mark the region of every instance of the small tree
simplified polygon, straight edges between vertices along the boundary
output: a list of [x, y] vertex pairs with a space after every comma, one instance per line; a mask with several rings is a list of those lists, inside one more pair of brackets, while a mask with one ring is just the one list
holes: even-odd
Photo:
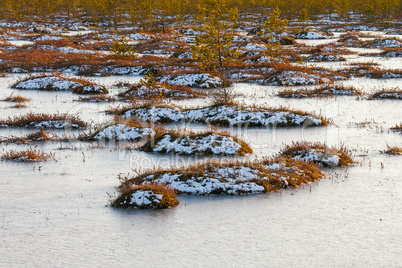
[[140, 82], [141, 86], [143, 86], [149, 90], [155, 90], [156, 88], [156, 80], [154, 74], [151, 72], [148, 73], [148, 74], [144, 76], [144, 79], [141, 79]]
[[135, 57], [135, 51], [129, 44], [128, 46], [128, 41], [126, 37], [123, 35], [120, 41], [115, 41], [110, 51], [111, 51], [112, 54], [117, 57]]
[[[266, 35], [268, 36], [268, 40], [266, 43], [267, 49], [267, 53], [272, 57], [276, 57], [280, 54], [279, 45], [280, 47], [280, 42], [277, 34], [285, 30], [289, 22], [285, 19], [280, 19], [280, 11], [278, 7], [276, 7], [272, 12], [270, 16], [264, 23], [265, 24], [261, 26], [261, 30], [260, 34], [262, 35]], [[269, 53], [272, 48], [273, 52], [274, 53]]]
[[194, 60], [198, 62], [201, 69], [208, 71], [215, 71], [218, 66], [221, 70], [226, 63], [237, 58], [239, 54], [236, 49], [231, 48], [233, 37], [234, 39], [234, 30], [237, 23], [237, 8], [229, 8], [224, 1], [214, 0], [206, 0], [206, 7], [198, 7], [198, 14], [196, 18], [201, 26], [195, 28], [195, 30], [200, 32], [200, 35], [196, 36], [195, 43], [192, 47], [192, 56]]

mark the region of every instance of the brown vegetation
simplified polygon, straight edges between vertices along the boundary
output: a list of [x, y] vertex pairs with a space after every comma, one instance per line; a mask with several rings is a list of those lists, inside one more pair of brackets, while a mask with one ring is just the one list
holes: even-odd
[[8, 151], [4, 153], [1, 157], [2, 159], [7, 160], [11, 160], [27, 162], [32, 161], [46, 161], [49, 159], [54, 159], [54, 153], [46, 153], [42, 151], [33, 149], [34, 148], [29, 148], [29, 149], [21, 151], [13, 150]]
[[402, 155], [402, 147], [398, 146], [395, 146], [391, 147], [387, 145], [387, 150], [383, 151], [384, 153], [392, 155]]
[[27, 102], [31, 100], [28, 98], [23, 97], [18, 95], [17, 96], [13, 96], [13, 93], [11, 94], [7, 97], [4, 99], [3, 99], [4, 101], [15, 102], [21, 103], [22, 102]]
[[[77, 116], [65, 114], [45, 114], [43, 113], [39, 114], [29, 113], [27, 114], [18, 116], [10, 117], [5, 120], [0, 120], [0, 126], [7, 127], [36, 127], [36, 125], [45, 122], [63, 122], [68, 123], [68, 126], [75, 128], [82, 128], [86, 127], [86, 123], [80, 120]], [[47, 127], [43, 126], [45, 128]]]

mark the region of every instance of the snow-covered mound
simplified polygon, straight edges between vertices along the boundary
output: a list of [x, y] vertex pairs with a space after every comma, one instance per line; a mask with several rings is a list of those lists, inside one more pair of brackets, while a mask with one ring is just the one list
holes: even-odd
[[76, 87], [82, 86], [83, 85], [79, 83], [74, 81], [70, 81], [59, 77], [45, 76], [47, 77], [38, 77], [28, 78], [25, 80], [18, 82], [12, 86], [13, 88], [20, 89], [42, 90], [59, 91], [66, 91]]
[[198, 88], [214, 88], [222, 86], [223, 84], [222, 80], [218, 77], [211, 77], [211, 75], [207, 73], [201, 73], [199, 74], [187, 74], [171, 75], [163, 76], [158, 78], [159, 82], [174, 85], [186, 86]]
[[144, 138], [150, 137], [155, 135], [155, 131], [150, 128], [146, 128], [131, 126], [128, 124], [117, 124], [108, 126], [101, 130], [87, 139], [92, 140], [104, 140], [127, 141], [138, 141]]
[[180, 135], [168, 134], [164, 134], [151, 140], [141, 148], [143, 151], [162, 153], [169, 153], [183, 155], [198, 155], [202, 154], [207, 155], [242, 155], [253, 152], [249, 146], [235, 138], [228, 135], [218, 134], [220, 133], [206, 132], [208, 133], [196, 134], [186, 134]]
[[304, 58], [303, 60], [307, 62], [325, 62], [342, 61], [346, 61], [346, 59], [340, 56], [337, 56], [333, 54], [327, 53], [320, 53]]
[[304, 31], [306, 32], [301, 32], [296, 34], [296, 38], [299, 39], [328, 39], [332, 38], [330, 37], [324, 33], [311, 31]]
[[136, 186], [124, 189], [119, 197], [110, 204], [115, 207], [137, 209], [161, 209], [173, 207], [178, 205], [179, 203], [176, 198], [176, 191], [172, 188], [168, 186], [162, 184], [157, 183], [145, 184], [140, 186]]
[[59, 76], [42, 76], [38, 77], [29, 77], [12, 85], [12, 88], [20, 89], [33, 90], [59, 91], [71, 91], [78, 94], [103, 94], [108, 93], [105, 87], [98, 85], [93, 84], [83, 80], [81, 81], [67, 78]]
[[143, 85], [134, 85], [128, 90], [117, 95], [123, 99], [127, 99], [138, 98], [144, 99], [161, 98], [182, 99], [197, 98], [206, 95], [201, 91], [192, 90], [191, 88], [183, 86], [162, 85], [158, 83], [154, 88], [150, 88]]
[[151, 208], [158, 204], [159, 204], [163, 197], [163, 195], [161, 194], [157, 194], [150, 190], [146, 191], [142, 190], [137, 190], [139, 191], [134, 191], [129, 195], [127, 195], [127, 199], [126, 201], [122, 203], [133, 208], [135, 207], [138, 208]]
[[128, 187], [137, 183], [140, 185], [155, 182], [166, 184], [174, 188], [178, 193], [187, 194], [203, 195], [214, 194], [226, 194], [231, 195], [257, 193], [276, 191], [291, 186], [296, 187], [304, 183], [312, 182], [320, 179], [324, 177], [322, 173], [315, 165], [301, 161], [284, 158], [276, 158], [278, 159], [269, 160], [262, 162], [255, 162], [247, 164], [238, 162], [236, 163], [223, 164], [218, 162], [210, 162], [189, 167], [183, 170], [178, 169], [168, 170], [140, 175], [127, 181]]
[[342, 148], [340, 150], [335, 148], [330, 148], [324, 144], [312, 143], [297, 143], [291, 146], [287, 146], [282, 152], [282, 155], [290, 157], [297, 160], [319, 163], [320, 165], [333, 167], [338, 166], [350, 165], [353, 161], [346, 150]]
[[244, 108], [226, 105], [212, 106], [204, 108], [184, 110], [170, 107], [148, 107], [131, 109], [123, 113], [124, 118], [136, 117], [143, 121], [164, 122], [177, 122], [182, 121], [196, 123], [203, 123], [215, 125], [233, 126], [234, 125], [261, 126], [274, 126], [278, 127], [301, 126], [317, 126], [326, 124], [323, 119], [309, 114], [282, 109], [278, 110], [259, 108]]
[[366, 43], [368, 44], [363, 45], [363, 47], [374, 48], [402, 48], [402, 42], [398, 40], [394, 39], [382, 39], [380, 40], [376, 40]]
[[315, 85], [327, 83], [331, 82], [331, 80], [327, 78], [317, 74], [310, 74], [298, 71], [284, 71], [274, 75], [265, 79], [263, 82], [264, 85], [285, 86], [309, 85]]
[[402, 99], [402, 90], [394, 89], [396, 90], [385, 90], [378, 92], [377, 92], [370, 96], [370, 99], [398, 99], [398, 100]]

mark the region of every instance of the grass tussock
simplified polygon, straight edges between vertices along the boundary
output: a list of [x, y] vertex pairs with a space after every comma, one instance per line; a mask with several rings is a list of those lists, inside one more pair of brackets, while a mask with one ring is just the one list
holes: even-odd
[[43, 113], [39, 114], [30, 113], [18, 116], [10, 117], [5, 120], [0, 120], [0, 126], [7, 127], [41, 127], [46, 128], [46, 124], [41, 125], [41, 123], [49, 123], [49, 128], [56, 122], [58, 123], [63, 122], [65, 123], [63, 127], [82, 128], [86, 128], [86, 123], [81, 120], [77, 116], [66, 114], [47, 114]]
[[9, 108], [13, 108], [20, 109], [29, 107], [25, 104], [21, 103], [18, 103], [14, 105]]
[[206, 97], [206, 93], [200, 90], [196, 90], [189, 88], [191, 87], [177, 85], [173, 85], [165, 83], [155, 83], [154, 87], [146, 87], [139, 84], [133, 85], [127, 90], [118, 94], [121, 99], [126, 100], [141, 99], [156, 103], [164, 99], [169, 99], [180, 100], [184, 99], [195, 98]]
[[402, 90], [398, 88], [394, 88], [392, 89], [383, 89], [377, 92], [376, 92], [369, 97], [369, 99], [373, 100], [376, 99], [402, 99]]
[[4, 99], [3, 100], [3, 101], [14, 102], [21, 103], [30, 101], [30, 99], [28, 98], [23, 97], [18, 95], [17, 96], [13, 96], [13, 93], [11, 94]]
[[390, 129], [390, 130], [398, 132], [402, 132], [402, 123], [400, 124], [398, 124], [391, 128]]
[[382, 152], [388, 154], [393, 155], [402, 155], [402, 147], [399, 146], [395, 146], [391, 147], [387, 145], [387, 150], [386, 150]]
[[11, 160], [25, 162], [38, 161], [46, 161], [50, 159], [54, 159], [54, 153], [46, 153], [42, 151], [33, 149], [34, 148], [29, 148], [29, 149], [21, 151], [13, 150], [8, 151], [4, 153], [1, 157], [2, 159], [7, 160]]
[[343, 146], [339, 149], [332, 147], [328, 147], [327, 145], [316, 142], [317, 143], [307, 142], [295, 142], [291, 144], [293, 145], [288, 145], [279, 153], [283, 156], [299, 159], [306, 161], [310, 161], [322, 164], [324, 166], [345, 166], [349, 165], [353, 163], [350, 150]]
[[[171, 186], [155, 182], [153, 183], [146, 184], [140, 185], [132, 185], [125, 187], [120, 187], [120, 191], [121, 193], [116, 199], [111, 202], [111, 206], [121, 208], [127, 208], [150, 209], [148, 208], [160, 209], [171, 208], [180, 204], [176, 197], [176, 191]], [[146, 191], [149, 195], [148, 202], [140, 202], [133, 200], [133, 195], [140, 191]], [[128, 179], [122, 176], [119, 176], [119, 179], [123, 181]], [[161, 198], [152, 198], [156, 195], [161, 195]], [[124, 185], [129, 185], [127, 184], [121, 184]]]
[[334, 97], [338, 95], [360, 96], [364, 93], [352, 86], [334, 85], [327, 84], [329, 85], [325, 85], [311, 89], [306, 89], [290, 90], [286, 89], [278, 93], [278, 96], [285, 98], [302, 98], [325, 97]]

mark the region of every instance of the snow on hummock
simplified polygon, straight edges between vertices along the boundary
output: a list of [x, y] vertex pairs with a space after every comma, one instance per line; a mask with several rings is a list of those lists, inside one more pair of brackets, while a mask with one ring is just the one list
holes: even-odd
[[160, 183], [165, 183], [171, 186], [180, 193], [200, 195], [206, 195], [214, 193], [223, 193], [231, 195], [246, 193], [262, 193], [265, 189], [251, 180], [257, 179], [259, 171], [248, 167], [237, 166], [235, 167], [220, 168], [214, 172], [208, 172], [202, 177], [192, 177], [185, 180], [180, 179], [182, 174], [176, 173], [168, 173], [162, 174], [157, 177], [150, 175], [144, 178], [144, 183], [150, 182], [156, 180]]
[[15, 88], [20, 89], [41, 89], [54, 90], [58, 90], [62, 91], [69, 90], [76, 87], [83, 86], [80, 83], [63, 79], [58, 77], [53, 77], [49, 76], [51, 77], [41, 77], [29, 79], [19, 82], [15, 85]]
[[31, 123], [26, 125], [25, 127], [36, 128], [54, 129], [73, 128], [78, 128], [80, 127], [76, 124], [74, 124], [67, 121], [69, 120], [63, 121], [65, 120], [49, 120], [47, 121], [35, 122], [31, 122]]
[[202, 88], [214, 88], [218, 87], [222, 85], [222, 80], [218, 77], [211, 77], [210, 74], [206, 73], [201, 73], [199, 74], [187, 74], [171, 75], [167, 75], [160, 78], [159, 77], [159, 82], [163, 83], [164, 82], [173, 85], [177, 85], [193, 87]]
[[331, 38], [323, 33], [316, 32], [310, 31], [306, 32], [303, 32], [296, 35], [296, 38], [301, 39], [328, 39]]
[[140, 207], [149, 206], [153, 204], [154, 203], [158, 203], [162, 200], [163, 196], [162, 194], [157, 194], [150, 190], [145, 190], [147, 191], [142, 190], [138, 190], [131, 194], [131, 197], [129, 201], [129, 204], [135, 207]]
[[172, 138], [170, 134], [165, 134], [163, 138], [157, 142], [153, 148], [153, 152], [169, 153], [173, 153], [186, 155], [190, 155], [209, 152], [216, 155], [235, 155], [241, 147], [241, 145], [235, 141], [234, 141], [232, 137], [224, 136], [213, 133], [208, 134], [210, 135], [202, 136], [182, 136], [178, 138]]
[[294, 153], [296, 155], [292, 158], [299, 160], [305, 161], [316, 162], [323, 164], [325, 166], [338, 166], [340, 158], [338, 154], [335, 152], [326, 150], [316, 149], [312, 148], [309, 152], [302, 151]]
[[74, 81], [68, 80], [68, 78], [59, 77], [55, 76], [47, 76], [43, 77], [39, 77], [27, 78], [26, 80], [18, 82], [12, 88], [32, 90], [40, 90], [63, 91], [67, 91], [71, 90], [75, 93], [84, 94], [90, 94], [107, 93], [107, 91], [104, 87], [97, 85], [90, 84], [84, 85], [81, 83]]
[[302, 72], [296, 71], [283, 71], [282, 73], [272, 76], [268, 78], [263, 81], [263, 84], [269, 85], [280, 86], [285, 86], [306, 85], [313, 85], [326, 83], [330, 82], [330, 80], [317, 74], [310, 74]]
[[123, 141], [121, 140], [136, 141], [141, 139], [144, 137], [149, 136], [153, 136], [155, 135], [155, 131], [153, 129], [149, 128], [142, 128], [132, 127], [128, 125], [124, 124], [117, 124], [115, 125], [109, 126], [104, 129], [96, 134], [93, 138], [93, 139], [98, 140], [110, 140]]

